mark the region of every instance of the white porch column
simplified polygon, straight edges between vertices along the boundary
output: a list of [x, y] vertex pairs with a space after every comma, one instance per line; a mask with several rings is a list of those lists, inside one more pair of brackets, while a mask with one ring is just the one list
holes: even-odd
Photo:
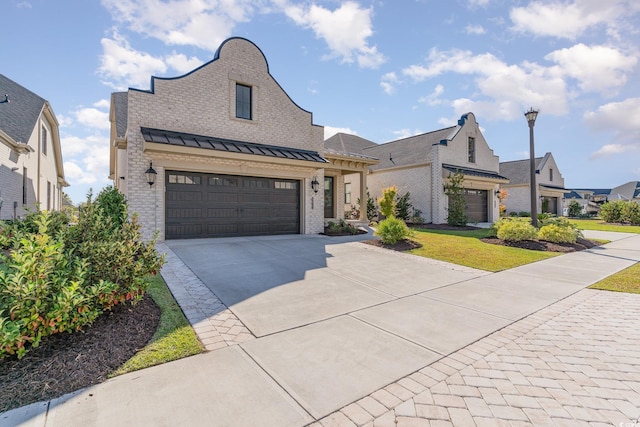
[[367, 193], [367, 185], [366, 180], [367, 174], [367, 170], [363, 170], [365, 171], [360, 172], [360, 221], [368, 221], [367, 214], [367, 206], [368, 202]]

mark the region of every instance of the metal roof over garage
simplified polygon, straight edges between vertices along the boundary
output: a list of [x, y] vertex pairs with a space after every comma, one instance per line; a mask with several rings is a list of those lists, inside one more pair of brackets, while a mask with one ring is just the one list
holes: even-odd
[[221, 151], [232, 153], [255, 155], [285, 159], [308, 161], [322, 163], [329, 163], [318, 152], [293, 148], [226, 139], [208, 136], [196, 135], [187, 133], [141, 127], [141, 132], [145, 141], [149, 142], [179, 146], [198, 148]]
[[465, 175], [492, 179], [504, 181], [509, 181], [509, 179], [495, 172], [464, 167], [446, 164], [443, 164], [442, 167], [446, 170], [453, 173], [461, 173]]

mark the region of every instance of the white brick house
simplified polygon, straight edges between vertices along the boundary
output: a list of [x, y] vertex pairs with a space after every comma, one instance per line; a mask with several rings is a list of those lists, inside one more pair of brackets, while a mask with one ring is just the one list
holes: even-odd
[[29, 211], [35, 211], [38, 207], [43, 210], [59, 210], [62, 206], [62, 189], [69, 185], [65, 180], [57, 119], [49, 102], [10, 79], [0, 74], [0, 143], [0, 219], [9, 219], [23, 216]]
[[[536, 193], [536, 213], [547, 212], [562, 216], [563, 201], [564, 195], [571, 191], [564, 188], [564, 179], [552, 154], [548, 151], [544, 156], [535, 159]], [[509, 193], [505, 203], [508, 212], [531, 212], [530, 175], [530, 159], [524, 160], [500, 162], [500, 173], [509, 179], [509, 183], [500, 185]]]
[[[334, 186], [340, 180], [344, 167], [350, 171], [367, 170], [364, 162], [344, 164], [341, 155], [323, 156], [323, 127], [313, 124], [312, 114], [296, 105], [271, 75], [264, 54], [254, 43], [242, 38], [230, 38], [222, 44], [211, 61], [185, 75], [174, 78], [152, 78], [150, 91], [132, 89], [111, 95], [111, 129], [110, 177], [118, 189], [127, 196], [130, 212], [139, 214], [145, 238], [150, 238], [157, 230], [160, 239], [296, 233], [309, 234], [322, 232], [325, 218], [323, 185], [326, 175], [337, 177]], [[150, 186], [144, 174], [150, 168], [157, 172], [155, 183]], [[343, 215], [340, 208], [334, 215]]]
[[[399, 196], [410, 191], [410, 200], [414, 207], [420, 210], [424, 221], [438, 224], [446, 223], [448, 214], [448, 198], [445, 194], [444, 186], [450, 175], [458, 171], [464, 175], [463, 187], [465, 188], [466, 212], [469, 222], [495, 222], [499, 217], [499, 205], [496, 193], [501, 183], [507, 183], [507, 179], [499, 174], [499, 159], [492, 152], [480, 130], [474, 114], [468, 113], [463, 115], [455, 126], [381, 144], [377, 144], [352, 135], [338, 134], [325, 141], [325, 146], [330, 149], [352, 152], [380, 159], [379, 164], [370, 166], [367, 178], [369, 194], [374, 198], [381, 196], [383, 189], [393, 185], [397, 186]], [[347, 176], [344, 181], [347, 188], [359, 185], [359, 177]], [[353, 196], [347, 207], [357, 201]]]

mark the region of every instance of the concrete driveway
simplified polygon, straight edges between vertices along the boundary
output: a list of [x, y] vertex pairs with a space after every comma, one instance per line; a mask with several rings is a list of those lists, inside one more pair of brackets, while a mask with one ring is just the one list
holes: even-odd
[[[578, 291], [600, 279], [640, 261], [640, 236], [616, 234], [608, 237], [615, 242], [589, 251], [565, 255], [494, 274], [382, 249], [356, 242], [364, 237], [287, 236], [179, 241], [166, 242], [169, 262], [162, 274], [202, 339], [201, 324], [211, 321], [230, 334], [234, 330], [242, 340], [221, 343], [225, 348], [114, 378], [104, 383], [52, 401], [34, 404], [3, 415], [0, 425], [65, 426], [134, 425], [304, 426], [357, 402], [375, 416], [387, 416], [377, 410], [371, 396], [385, 397], [379, 390], [391, 387], [397, 381], [413, 385], [406, 377], [426, 380], [423, 374], [448, 356], [511, 324]], [[187, 301], [181, 293], [197, 281], [197, 287], [190, 290], [191, 300]], [[206, 301], [213, 293], [225, 304]], [[205, 308], [197, 315], [191, 306], [201, 304]], [[492, 413], [501, 419], [501, 406]], [[328, 423], [323, 425], [354, 425], [349, 423]]]

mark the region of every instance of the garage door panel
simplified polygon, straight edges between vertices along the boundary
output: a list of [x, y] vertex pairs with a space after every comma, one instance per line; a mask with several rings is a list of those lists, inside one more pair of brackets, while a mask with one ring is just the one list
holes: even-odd
[[207, 219], [223, 219], [238, 218], [238, 208], [207, 208]]
[[202, 218], [202, 209], [198, 208], [168, 208], [167, 211], [167, 216], [176, 219], [198, 218]]
[[[183, 190], [177, 191], [167, 192], [167, 201], [186, 202], [191, 202], [200, 201], [203, 199], [203, 195], [201, 191], [189, 191], [185, 189], [181, 189]], [[193, 187], [190, 186], [189, 190], [193, 190]]]
[[166, 178], [166, 229], [166, 238], [222, 237], [231, 236], [277, 234], [295, 234], [300, 232], [300, 181], [268, 178], [167, 171]]

